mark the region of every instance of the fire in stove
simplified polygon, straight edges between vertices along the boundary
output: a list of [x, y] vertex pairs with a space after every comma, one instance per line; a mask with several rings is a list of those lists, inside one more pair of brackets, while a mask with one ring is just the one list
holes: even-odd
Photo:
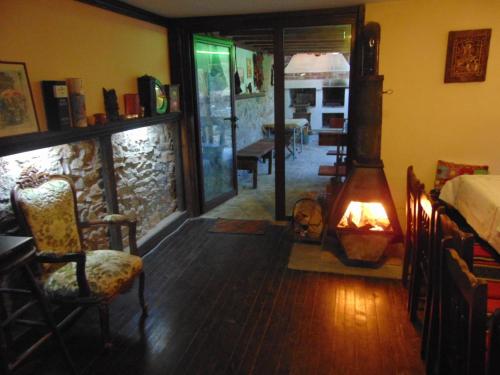
[[387, 213], [381, 202], [369, 202], [351, 201], [338, 224], [338, 228], [353, 229], [375, 231], [390, 231], [392, 230]]

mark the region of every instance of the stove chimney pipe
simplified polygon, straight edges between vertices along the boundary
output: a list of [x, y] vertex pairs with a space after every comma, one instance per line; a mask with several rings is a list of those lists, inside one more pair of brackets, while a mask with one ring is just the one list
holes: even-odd
[[381, 164], [381, 137], [382, 115], [382, 99], [383, 81], [384, 77], [378, 74], [380, 34], [380, 24], [371, 22], [364, 26], [362, 34], [362, 71], [360, 76], [356, 78], [353, 86], [355, 87], [352, 97], [352, 105], [355, 109], [351, 115], [350, 121], [352, 125], [353, 135], [353, 159], [362, 164], [371, 165], [377, 165]]

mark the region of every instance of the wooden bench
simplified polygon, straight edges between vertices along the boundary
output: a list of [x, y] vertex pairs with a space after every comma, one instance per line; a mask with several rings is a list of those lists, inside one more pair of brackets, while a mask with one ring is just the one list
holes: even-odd
[[262, 139], [254, 143], [253, 143], [238, 151], [237, 152], [237, 170], [247, 170], [253, 174], [253, 188], [257, 188], [258, 162], [259, 158], [267, 159], [269, 164], [268, 165], [268, 174], [272, 174], [272, 162], [274, 146], [274, 140]]

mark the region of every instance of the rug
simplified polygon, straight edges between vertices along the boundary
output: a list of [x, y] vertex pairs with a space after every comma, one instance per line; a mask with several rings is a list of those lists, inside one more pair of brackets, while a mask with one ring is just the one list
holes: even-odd
[[401, 279], [402, 275], [402, 259], [403, 249], [402, 244], [397, 244], [391, 245], [387, 252], [388, 254], [386, 261], [378, 268], [352, 267], [344, 265], [334, 253], [327, 250], [323, 250], [322, 245], [302, 243], [294, 243], [289, 259], [288, 268], [294, 270], [320, 272], [380, 278], [395, 279]]
[[265, 220], [243, 220], [225, 219], [219, 218], [208, 232], [216, 233], [243, 234], [264, 235], [268, 226], [269, 226], [269, 222]]

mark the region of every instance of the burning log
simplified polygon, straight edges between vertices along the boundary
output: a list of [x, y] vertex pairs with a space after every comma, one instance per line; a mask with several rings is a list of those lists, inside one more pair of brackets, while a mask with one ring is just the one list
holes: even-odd
[[378, 202], [367, 202], [351, 201], [348, 206], [338, 225], [339, 228], [345, 228], [378, 231], [384, 231], [391, 230], [390, 222], [386, 212], [382, 204]]

